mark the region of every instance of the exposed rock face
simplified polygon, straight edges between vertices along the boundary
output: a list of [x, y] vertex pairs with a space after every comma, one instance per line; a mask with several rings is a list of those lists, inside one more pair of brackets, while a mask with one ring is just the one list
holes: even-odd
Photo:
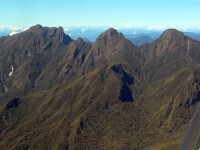
[[130, 64], [129, 61], [133, 61], [137, 62], [135, 67], [139, 67], [137, 66], [141, 64], [140, 63], [138, 57], [136, 56], [138, 51], [138, 47], [136, 46], [124, 37], [122, 33], [118, 33], [116, 29], [111, 28], [106, 31], [99, 36], [92, 46], [91, 50], [88, 54], [86, 58], [87, 62], [87, 68], [95, 68], [100, 66], [104, 66], [106, 64], [109, 66], [115, 64]]
[[48, 38], [52, 38], [56, 41], [53, 41], [58, 44], [68, 44], [71, 40], [71, 38], [69, 36], [65, 35], [64, 31], [62, 27], [57, 28], [53, 27], [52, 28], [44, 27], [40, 26], [42, 25], [37, 25], [32, 27], [26, 32], [31, 32], [38, 35], [42, 35], [44, 37]]
[[[53, 57], [61, 54], [63, 48], [67, 46], [72, 40], [67, 34], [66, 36], [62, 27], [57, 28], [53, 28], [43, 27], [41, 25], [37, 25], [32, 27], [26, 31], [7, 38], [4, 41], [1, 45], [0, 51], [1, 55], [0, 61], [2, 62], [1, 69], [1, 74], [0, 81], [7, 86], [6, 91], [9, 91], [10, 88], [16, 88], [23, 91], [22, 93], [27, 92], [32, 89], [34, 85], [36, 80], [40, 75], [47, 64], [51, 62]], [[0, 87], [3, 89], [0, 91], [5, 91], [5, 87]], [[13, 73], [16, 71], [16, 74]]]
[[156, 52], [156, 56], [158, 57], [163, 54], [167, 52], [168, 53], [172, 52], [178, 49], [179, 47], [187, 45], [186, 44], [186, 36], [181, 32], [175, 29], [171, 29], [167, 30], [162, 34], [160, 38], [160, 42], [157, 45]]
[[121, 40], [125, 40], [124, 36], [120, 33], [119, 33], [114, 29], [112, 28], [108, 30], [100, 35], [97, 39], [93, 47], [94, 51], [94, 56], [95, 56], [99, 57], [96, 55], [103, 55], [103, 58], [104, 56], [106, 60], [109, 60], [116, 51], [118, 51], [117, 46], [120, 44]]

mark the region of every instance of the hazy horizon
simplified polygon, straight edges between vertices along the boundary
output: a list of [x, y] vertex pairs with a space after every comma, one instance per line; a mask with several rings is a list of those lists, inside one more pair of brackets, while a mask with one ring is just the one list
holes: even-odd
[[200, 14], [198, 10], [200, 5], [200, 1], [196, 0], [184, 0], [180, 1], [166, 0], [126, 0], [117, 0], [119, 1], [111, 0], [75, 0], [71, 1], [67, 0], [48, 0], [48, 2], [44, 0], [21, 0], [17, 1], [13, 0], [0, 0], [0, 16], [1, 20], [0, 25], [0, 36], [11, 35], [27, 30], [28, 28], [37, 24], [41, 24], [42, 26], [55, 27], [62, 26], [67, 34], [72, 35], [72, 37], [75, 31], [78, 36], [83, 34], [81, 33], [92, 32], [97, 35], [111, 27], [116, 29], [126, 34], [134, 34], [150, 32], [161, 32], [170, 28], [174, 28], [184, 32], [200, 32], [200, 18], [194, 18]]

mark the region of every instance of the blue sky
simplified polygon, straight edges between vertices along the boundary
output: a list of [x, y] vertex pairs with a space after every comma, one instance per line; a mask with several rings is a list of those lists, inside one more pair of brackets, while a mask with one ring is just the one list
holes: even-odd
[[185, 27], [195, 27], [200, 26], [200, 0], [0, 0], [0, 26], [18, 26], [29, 27], [36, 24], [41, 24], [45, 26], [123, 26], [146, 27], [161, 27], [165, 26], [170, 27], [174, 27], [178, 26]]

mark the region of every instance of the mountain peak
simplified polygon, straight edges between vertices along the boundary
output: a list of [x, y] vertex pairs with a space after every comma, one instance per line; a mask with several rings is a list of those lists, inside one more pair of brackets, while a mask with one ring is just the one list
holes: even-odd
[[116, 37], [122, 37], [123, 35], [123, 34], [118, 32], [116, 29], [112, 28], [109, 29], [100, 35], [102, 38]]
[[165, 30], [161, 36], [161, 38], [165, 39], [163, 40], [172, 39], [177, 39], [178, 38], [179, 39], [185, 37], [185, 35], [181, 32], [176, 29], [167, 29], [169, 30]]
[[28, 31], [35, 33], [38, 33], [42, 31], [43, 30], [43, 26], [39, 24], [38, 24], [34, 26], [33, 26], [28, 29]]
[[[99, 36], [96, 40], [92, 46], [91, 50], [91, 54], [85, 59], [88, 60], [93, 63], [92, 64], [91, 66], [96, 66], [101, 65], [102, 62], [105, 62], [109, 64], [117, 63], [119, 63], [117, 64], [126, 62], [125, 57], [132, 56], [135, 49], [136, 51], [137, 47], [123, 36], [123, 34], [118, 32], [116, 29], [110, 28]], [[93, 56], [93, 58], [92, 58], [89, 56]]]
[[104, 47], [114, 48], [119, 41], [123, 38], [124, 38], [123, 34], [118, 32], [116, 29], [112, 28], [109, 29], [100, 35], [97, 39], [95, 43], [99, 43], [97, 44], [102, 48], [100, 49], [105, 49], [101, 47], [103, 46]]
[[28, 29], [28, 32], [34, 33], [40, 35], [44, 36], [42, 37], [47, 37], [56, 39], [62, 43], [66, 44], [70, 42], [71, 40], [71, 38], [69, 36], [64, 33], [64, 29], [61, 27], [44, 27], [38, 24], [39, 25], [36, 25]]
[[102, 34], [109, 36], [118, 35], [119, 34], [117, 30], [113, 28], [111, 28], [109, 29]]
[[120, 39], [124, 38], [123, 34], [118, 32], [116, 29], [112, 28], [109, 29], [103, 33], [97, 38], [97, 42], [103, 42], [105, 46], [106, 45], [113, 45], [115, 42], [115, 45], [118, 41], [119, 42]]
[[175, 51], [177, 49], [180, 47], [185, 45], [186, 37], [183, 33], [175, 29], [169, 29], [163, 32], [163, 33], [157, 41], [154, 41], [157, 43], [156, 50], [156, 55], [157, 57], [163, 54], [164, 54]]
[[56, 34], [56, 33], [63, 34], [64, 33], [64, 29], [61, 27], [55, 28], [57, 27], [44, 27], [38, 24], [39, 25], [36, 25], [32, 27], [30, 27], [28, 31], [38, 34], [43, 34], [45, 36], [50, 34], [52, 36]]

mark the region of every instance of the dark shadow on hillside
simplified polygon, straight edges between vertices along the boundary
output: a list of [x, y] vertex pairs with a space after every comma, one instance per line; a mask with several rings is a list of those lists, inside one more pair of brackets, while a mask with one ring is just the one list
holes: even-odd
[[132, 77], [123, 70], [122, 65], [114, 65], [112, 68], [113, 71], [120, 75], [121, 79], [121, 86], [119, 98], [122, 102], [133, 102], [133, 98], [132, 94], [133, 94], [131, 89], [130, 87], [133, 83], [134, 85], [134, 78]]
[[8, 110], [12, 108], [17, 108], [19, 105], [19, 98], [15, 98], [11, 100], [7, 103], [6, 108], [6, 110]]

